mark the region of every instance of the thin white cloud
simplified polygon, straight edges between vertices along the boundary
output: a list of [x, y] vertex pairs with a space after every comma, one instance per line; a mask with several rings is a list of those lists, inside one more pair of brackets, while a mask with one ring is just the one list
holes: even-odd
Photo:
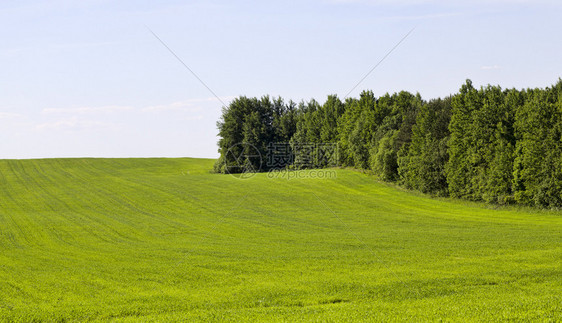
[[501, 66], [497, 65], [488, 65], [484, 66], [481, 66], [480, 69], [485, 70], [497, 70], [502, 68]]
[[7, 112], [0, 112], [0, 119], [15, 118], [24, 116], [22, 114]]
[[469, 4], [475, 5], [476, 4], [538, 4], [549, 4], [556, 5], [560, 2], [556, 0], [475, 0], [472, 2], [467, 2], [463, 0], [390, 0], [327, 0], [328, 2], [336, 4], [356, 4], [379, 5], [396, 5], [400, 6], [409, 5], [421, 5], [426, 4], [441, 5], [460, 4], [464, 5]]
[[189, 116], [184, 118], [184, 120], [192, 121], [193, 120], [200, 120], [204, 118], [203, 115], [197, 115], [195, 116]]
[[[219, 98], [212, 97], [204, 98], [183, 100], [165, 104], [149, 106], [139, 109], [143, 112], [166, 112], [170, 111], [191, 112], [198, 111], [203, 109], [202, 104], [216, 102], [222, 105], [222, 102], [228, 102], [236, 97], [234, 96], [227, 96]], [[129, 111], [137, 111], [140, 110], [132, 106], [112, 105], [108, 105], [106, 106], [102, 106], [67, 108], [45, 108], [40, 112], [45, 115], [55, 115], [59, 114], [61, 115], [65, 114], [69, 115], [104, 114]]]
[[5, 56], [12, 57], [16, 56], [21, 55], [26, 52], [36, 52], [53, 51], [57, 51], [77, 49], [85, 49], [97, 47], [108, 46], [112, 46], [119, 43], [117, 42], [77, 42], [75, 43], [47, 44], [40, 43], [32, 46], [19, 47], [5, 48], [0, 48], [0, 55]]
[[34, 127], [38, 130], [81, 130], [102, 129], [115, 128], [118, 126], [116, 124], [91, 120], [83, 119], [76, 116], [60, 119], [55, 121], [38, 124]]
[[413, 4], [434, 3], [437, 1], [427, 0], [395, 0], [397, 1], [389, 0], [330, 0], [327, 2], [329, 2], [337, 4], [360, 4], [381, 5], [385, 5], [394, 4], [398, 5]]
[[109, 105], [111, 106], [89, 107], [67, 108], [46, 108], [42, 110], [42, 114], [90, 114], [109, 113], [134, 110], [134, 108], [130, 106], [125, 106]]
[[196, 111], [200, 109], [200, 107], [195, 105], [188, 100], [184, 101], [179, 101], [168, 104], [151, 106], [146, 107], [141, 110], [144, 112], [155, 112], [178, 111]]
[[462, 14], [460, 13], [440, 13], [436, 14], [414, 15], [406, 15], [386, 16], [381, 18], [392, 20], [422, 20], [433, 19], [444, 18], [460, 16]]
[[223, 97], [218, 97], [220, 98], [215, 97], [211, 97], [195, 99], [191, 99], [187, 100], [188, 102], [192, 103], [196, 104], [195, 103], [214, 102], [221, 103], [222, 105], [222, 102], [227, 103], [237, 97], [235, 96], [225, 96]]
[[[94, 107], [60, 108], [46, 108], [41, 111], [41, 115], [53, 117], [56, 119], [40, 123], [35, 123], [34, 128], [38, 131], [46, 131], [69, 130], [73, 131], [119, 129], [122, 125], [106, 122], [107, 114], [128, 113], [171, 113], [176, 112], [182, 114], [173, 116], [189, 121], [200, 120], [204, 119], [204, 113], [201, 112], [210, 105], [219, 107], [223, 105], [220, 101], [227, 102], [235, 98], [234, 96], [218, 98], [213, 97], [178, 101], [166, 104], [149, 106], [142, 108], [138, 108], [131, 106], [111, 105]], [[0, 113], [0, 118], [5, 118], [17, 115], [10, 113]], [[103, 117], [105, 119], [96, 120]]]
[[202, 110], [201, 104], [215, 102], [222, 104], [222, 102], [227, 102], [233, 99], [235, 96], [226, 96], [219, 99], [214, 97], [205, 98], [201, 99], [191, 99], [173, 102], [168, 104], [149, 106], [142, 109], [143, 112], [167, 112], [171, 111], [188, 112], [193, 112]]

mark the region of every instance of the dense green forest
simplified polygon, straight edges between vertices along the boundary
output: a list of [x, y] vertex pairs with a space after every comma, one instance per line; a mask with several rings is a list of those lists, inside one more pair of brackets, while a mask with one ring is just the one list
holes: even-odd
[[[488, 85], [477, 90], [468, 79], [457, 93], [443, 99], [423, 100], [419, 94], [415, 95], [405, 91], [376, 97], [371, 90], [362, 92], [359, 98], [347, 98], [343, 103], [336, 95], [330, 95], [323, 104], [313, 100], [297, 104], [283, 99], [238, 97], [225, 108], [218, 124], [220, 157], [214, 167], [217, 172], [241, 172], [248, 169], [267, 171], [275, 167], [292, 168], [334, 166], [322, 158], [308, 158], [307, 151], [299, 148], [308, 145], [337, 144], [337, 166], [370, 170], [382, 180], [396, 183], [429, 194], [502, 204], [517, 204], [556, 208], [562, 207], [562, 79], [550, 88], [517, 90]], [[264, 157], [276, 152], [271, 147], [272, 143], [286, 143], [293, 157], [281, 165], [269, 165], [263, 162]], [[245, 150], [259, 150], [259, 155]], [[310, 163], [300, 163], [305, 157]]]

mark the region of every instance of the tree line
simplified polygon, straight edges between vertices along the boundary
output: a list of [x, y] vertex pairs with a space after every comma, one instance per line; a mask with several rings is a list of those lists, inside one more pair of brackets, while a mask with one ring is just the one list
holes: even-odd
[[[288, 168], [333, 166], [320, 159], [307, 164], [298, 163], [306, 152], [298, 149], [299, 145], [332, 143], [338, 146], [337, 166], [371, 170], [378, 178], [429, 194], [502, 204], [517, 204], [557, 208], [562, 207], [562, 79], [552, 87], [520, 90], [490, 86], [475, 88], [468, 79], [458, 92], [448, 97], [425, 101], [419, 96], [405, 91], [376, 97], [372, 91], [363, 91], [358, 98], [348, 98], [344, 101], [331, 94], [323, 104], [313, 100], [297, 104], [283, 99], [237, 97], [225, 108], [218, 124], [220, 157], [214, 167], [217, 172], [241, 172], [248, 169], [267, 170], [273, 166], [263, 164], [263, 157], [271, 152], [271, 143], [286, 143], [293, 156], [292, 160], [281, 166]], [[251, 149], [257, 150], [260, 154], [251, 154]]]

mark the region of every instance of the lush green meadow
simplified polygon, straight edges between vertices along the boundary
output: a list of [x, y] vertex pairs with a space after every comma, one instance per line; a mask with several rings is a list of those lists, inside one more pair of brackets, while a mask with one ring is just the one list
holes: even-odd
[[268, 321], [322, 321], [433, 320], [470, 321], [523, 320], [562, 321], [562, 212], [503, 208], [445, 199], [434, 199], [375, 181], [372, 177], [352, 170], [335, 170], [337, 178], [271, 179], [263, 173], [246, 180], [210, 172], [215, 160], [195, 159], [47, 159], [43, 160], [0, 160], [0, 321], [77, 321], [90, 320], [141, 321], [245, 320]]

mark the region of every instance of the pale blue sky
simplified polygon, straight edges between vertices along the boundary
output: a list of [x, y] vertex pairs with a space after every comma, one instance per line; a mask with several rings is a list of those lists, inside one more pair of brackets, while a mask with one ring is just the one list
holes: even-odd
[[298, 101], [313, 98], [323, 102], [328, 94], [343, 96], [414, 26], [415, 31], [351, 94], [356, 97], [363, 89], [372, 89], [377, 95], [402, 90], [418, 92], [426, 99], [447, 95], [458, 90], [467, 77], [477, 85], [495, 84], [518, 88], [551, 86], [562, 74], [562, 6], [555, 1], [508, 1], [368, 0], [240, 1], [149, 1], [63, 0], [43, 1], [23, 0], [0, 6], [0, 158], [164, 156], [217, 157], [216, 122], [220, 115], [221, 103], [158, 42], [145, 26], [149, 27], [225, 102], [239, 95], [258, 96], [268, 94]]

